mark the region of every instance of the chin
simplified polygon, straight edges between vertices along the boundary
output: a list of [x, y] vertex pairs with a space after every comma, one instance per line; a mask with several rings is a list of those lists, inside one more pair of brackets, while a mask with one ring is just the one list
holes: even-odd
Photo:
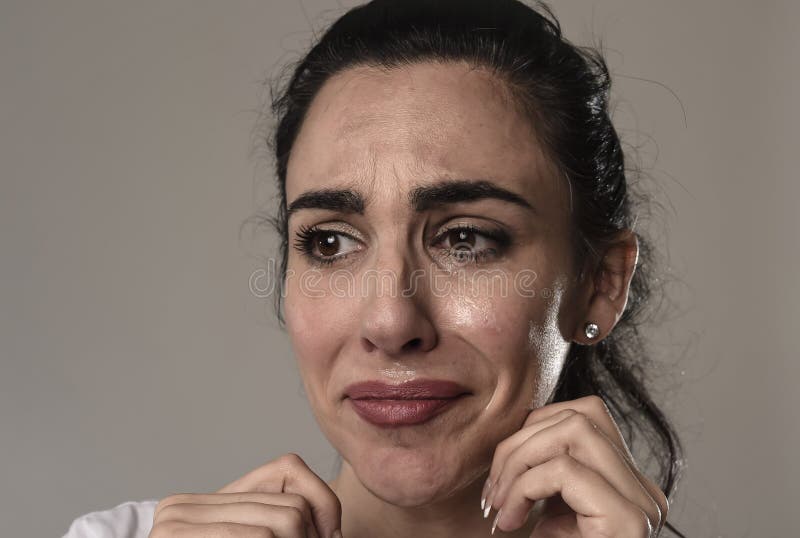
[[438, 453], [429, 449], [393, 446], [376, 449], [372, 447], [367, 448], [350, 463], [362, 484], [373, 494], [386, 502], [399, 506], [410, 507], [431, 504], [451, 496], [453, 492], [464, 486], [464, 473], [460, 472], [461, 464], [453, 453]]

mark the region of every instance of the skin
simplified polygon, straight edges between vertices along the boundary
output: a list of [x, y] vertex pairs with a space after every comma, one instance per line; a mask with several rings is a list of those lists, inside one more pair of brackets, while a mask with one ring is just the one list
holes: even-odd
[[[303, 227], [340, 233], [335, 262], [321, 267], [297, 248], [289, 248], [284, 317], [308, 399], [320, 427], [344, 460], [340, 475], [327, 485], [294, 454], [271, 461], [210, 495], [183, 494], [163, 499], [156, 511], [152, 536], [196, 535], [275, 536], [332, 536], [336, 528], [349, 538], [375, 536], [486, 536], [492, 526], [478, 504], [501, 510], [494, 523], [507, 536], [651, 536], [663, 525], [668, 506], [662, 491], [639, 471], [614, 421], [599, 397], [549, 404], [570, 343], [592, 344], [609, 334], [623, 312], [638, 250], [634, 234], [624, 230], [588, 278], [579, 281], [570, 243], [570, 188], [547, 157], [532, 125], [512, 104], [503, 84], [487, 72], [462, 63], [430, 62], [384, 71], [369, 67], [353, 67], [330, 78], [313, 101], [290, 155], [286, 187], [289, 205], [306, 191], [324, 188], [349, 189], [365, 198], [363, 214], [307, 207], [289, 215], [289, 243]], [[376, 379], [391, 383], [420, 378], [449, 379], [468, 387], [470, 395], [426, 424], [388, 429], [375, 427], [357, 416], [344, 393], [350, 383]], [[528, 201], [533, 210], [499, 199], [481, 199], [417, 211], [408, 203], [413, 188], [453, 180], [487, 179]], [[495, 253], [472, 263], [458, 263], [447, 250], [449, 238], [433, 243], [442, 229], [459, 225], [506, 230], [512, 241], [505, 250], [480, 232], [470, 237], [476, 249], [495, 248]], [[510, 280], [524, 270], [535, 270], [535, 297], [511, 291], [503, 295], [476, 276], [481, 269], [498, 271]], [[358, 286], [367, 271], [384, 271], [406, 288], [421, 274], [413, 294], [383, 293]], [[337, 274], [354, 277], [355, 293], [335, 294]], [[601, 334], [590, 342], [582, 331], [589, 319], [600, 326]], [[454, 286], [444, 294], [428, 284], [433, 276]], [[299, 275], [317, 269], [312, 291]], [[456, 279], [464, 278], [465, 286], [456, 290]]]

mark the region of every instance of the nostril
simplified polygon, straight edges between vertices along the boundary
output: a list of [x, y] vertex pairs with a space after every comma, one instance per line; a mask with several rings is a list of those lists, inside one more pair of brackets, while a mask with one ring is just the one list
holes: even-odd
[[417, 348], [420, 347], [420, 346], [422, 342], [420, 338], [414, 338], [405, 344], [403, 347], [404, 350], [412, 350]]

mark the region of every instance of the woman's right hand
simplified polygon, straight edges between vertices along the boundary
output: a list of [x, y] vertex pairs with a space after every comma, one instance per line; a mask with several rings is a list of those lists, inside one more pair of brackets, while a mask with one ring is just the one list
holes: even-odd
[[332, 489], [307, 466], [297, 454], [287, 454], [251, 471], [212, 494], [176, 494], [161, 499], [155, 510], [153, 525], [148, 538], [221, 538], [341, 538], [341, 504]]

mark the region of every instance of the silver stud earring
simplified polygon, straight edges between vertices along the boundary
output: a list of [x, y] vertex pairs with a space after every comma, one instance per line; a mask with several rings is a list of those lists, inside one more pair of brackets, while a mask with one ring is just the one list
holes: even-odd
[[593, 339], [598, 336], [599, 332], [599, 328], [597, 324], [590, 322], [586, 323], [584, 330], [586, 337], [590, 339]]

